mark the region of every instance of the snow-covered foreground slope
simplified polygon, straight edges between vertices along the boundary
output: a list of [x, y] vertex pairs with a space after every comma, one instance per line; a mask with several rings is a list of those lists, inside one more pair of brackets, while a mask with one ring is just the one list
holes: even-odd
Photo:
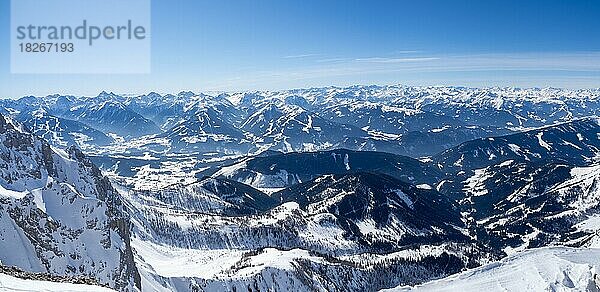
[[561, 247], [551, 247], [528, 250], [508, 257], [498, 262], [493, 263], [449, 277], [413, 287], [399, 287], [384, 291], [484, 291], [488, 292], [499, 291], [600, 291], [600, 249], [581, 249]]
[[0, 291], [19, 291], [42, 292], [114, 292], [115, 290], [99, 286], [90, 285], [55, 282], [48, 281], [28, 280], [18, 278], [8, 275], [0, 273]]
[[334, 257], [299, 248], [286, 250], [277, 248], [267, 248], [256, 250], [179, 248], [137, 239], [133, 239], [133, 245], [137, 255], [138, 267], [142, 276], [142, 291], [251, 291], [318, 291], [374, 291], [387, 287], [393, 287], [399, 283], [413, 284], [440, 277], [448, 274], [448, 269], [452, 269], [462, 260], [468, 260], [472, 255], [461, 254], [460, 247], [447, 245], [433, 246], [425, 246], [384, 255], [371, 254], [367, 253], [341, 257]]

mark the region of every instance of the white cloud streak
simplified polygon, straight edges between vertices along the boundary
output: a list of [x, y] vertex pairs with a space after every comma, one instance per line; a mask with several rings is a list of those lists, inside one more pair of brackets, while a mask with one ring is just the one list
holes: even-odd
[[[268, 84], [326, 84], [335, 80], [342, 80], [354, 83], [359, 83], [363, 80], [394, 79], [402, 83], [402, 78], [411, 77], [417, 75], [424, 76], [428, 74], [443, 75], [447, 77], [437, 77], [436, 81], [446, 78], [449, 82], [461, 84], [468, 84], [470, 79], [486, 77], [476, 72], [499, 72], [495, 74], [489, 73], [494, 78], [510, 78], [514, 76], [514, 84], [521, 84], [520, 81], [527, 81], [527, 84], [545, 84], [550, 75], [557, 80], [561, 79], [575, 81], [572, 75], [577, 74], [581, 76], [581, 83], [596, 87], [600, 86], [600, 52], [576, 52], [574, 53], [522, 53], [455, 55], [438, 55], [404, 58], [393, 58], [375, 57], [348, 59], [340, 58], [313, 60], [298, 68], [278, 68], [274, 70], [260, 70], [233, 80], [225, 81], [227, 85], [243, 83], [251, 85]], [[513, 71], [518, 72], [530, 72], [525, 74], [500, 73]], [[504, 84], [511, 80], [503, 80]], [[467, 74], [470, 72], [478, 74]]]
[[372, 57], [370, 58], [358, 58], [354, 60], [360, 62], [382, 63], [396, 63], [415, 62], [419, 62], [437, 60], [441, 58], [435, 57], [426, 57], [404, 58], [390, 58], [376, 57]]
[[291, 55], [281, 57], [284, 59], [298, 59], [312, 57], [321, 55], [319, 54], [299, 54], [297, 55]]

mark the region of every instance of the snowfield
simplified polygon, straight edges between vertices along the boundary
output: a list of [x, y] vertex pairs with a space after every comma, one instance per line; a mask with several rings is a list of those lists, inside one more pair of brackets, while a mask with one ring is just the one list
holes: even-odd
[[47, 281], [27, 280], [14, 277], [4, 274], [0, 274], [0, 291], [18, 291], [41, 292], [112, 292], [116, 291], [114, 290], [103, 287], [91, 285], [78, 284], [54, 282]]
[[382, 291], [484, 291], [488, 292], [499, 291], [600, 291], [600, 249], [595, 248], [589, 249], [581, 249], [561, 247], [549, 247], [529, 250], [515, 254], [504, 259], [484, 266], [442, 279], [413, 287], [399, 287]]
[[188, 277], [211, 278], [229, 268], [241, 259], [243, 251], [225, 249], [217, 250], [186, 249], [152, 243], [135, 238], [134, 237], [131, 244], [145, 265], [149, 267], [159, 275], [163, 277]]

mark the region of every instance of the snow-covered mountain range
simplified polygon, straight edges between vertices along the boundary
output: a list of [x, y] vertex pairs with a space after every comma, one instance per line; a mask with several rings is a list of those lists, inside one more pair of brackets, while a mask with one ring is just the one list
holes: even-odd
[[[216, 151], [238, 154], [261, 152], [267, 149], [289, 152], [333, 149], [342, 147], [357, 150], [383, 151], [415, 157], [432, 155], [468, 140], [519, 131], [597, 114], [600, 90], [582, 90], [491, 88], [481, 89], [445, 87], [356, 86], [347, 88], [331, 87], [270, 92], [264, 91], [220, 94], [215, 96], [182, 92], [176, 95], [152, 93], [138, 96], [116, 94], [103, 92], [95, 97], [58, 96], [28, 97], [0, 102], [2, 112], [26, 123], [37, 135], [44, 135], [52, 143], [75, 144], [82, 149], [88, 146], [103, 146], [112, 140], [100, 136], [102, 132], [114, 140], [114, 148], [97, 147], [89, 152], [172, 153], [205, 153]], [[64, 138], [65, 135], [49, 136], [45, 132], [58, 132], [57, 127], [71, 134], [72, 138]], [[52, 117], [60, 118], [61, 123], [45, 122]]]
[[[0, 100], [0, 264], [52, 276], [87, 277], [117, 291], [172, 291], [375, 291], [383, 289], [454, 289], [472, 290], [508, 287], [513, 290], [560, 289], [573, 290], [598, 289], [598, 259], [596, 248], [600, 248], [600, 157], [599, 90], [375, 86], [357, 86], [345, 88], [333, 87], [266, 92], [246, 92], [212, 95], [183, 92], [176, 94], [121, 95], [103, 92], [96, 97], [54, 96]], [[511, 269], [537, 269], [521, 282], [498, 286], [515, 272]], [[25, 285], [14, 275], [1, 276], [0, 285]], [[544, 270], [541, 266], [554, 264], [558, 267]], [[534, 278], [538, 286], [526, 286]]]

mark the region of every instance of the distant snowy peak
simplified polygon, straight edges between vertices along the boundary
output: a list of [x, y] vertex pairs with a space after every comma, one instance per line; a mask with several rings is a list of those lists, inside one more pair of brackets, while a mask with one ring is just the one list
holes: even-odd
[[66, 118], [76, 120], [107, 133], [115, 133], [124, 137], [131, 136], [135, 137], [145, 135], [158, 133], [160, 130], [153, 122], [139, 114], [129, 109], [120, 102], [109, 99], [103, 102], [88, 104], [84, 106], [76, 107], [62, 114]]
[[308, 105], [325, 104], [331, 104], [342, 101], [381, 102], [400, 104], [404, 102], [411, 102], [418, 107], [433, 103], [446, 104], [469, 104], [473, 106], [488, 106], [500, 109], [508, 109], [513, 105], [525, 106], [530, 103], [539, 103], [556, 104], [564, 106], [576, 106], [575, 101], [584, 104], [591, 101], [597, 101], [600, 97], [600, 89], [586, 89], [572, 90], [552, 88], [476, 88], [433, 86], [424, 87], [414, 86], [390, 85], [381, 86], [371, 85], [369, 86], [332, 87], [284, 90], [280, 91], [256, 91], [225, 93], [216, 95], [188, 92], [181, 92], [177, 94], [160, 94], [153, 92], [143, 95], [131, 95], [127, 96], [104, 92], [95, 97], [80, 97], [53, 95], [42, 98], [32, 97], [23, 97], [23, 100], [33, 101], [48, 107], [52, 107], [59, 103], [87, 100], [103, 102], [109, 100], [128, 104], [134, 101], [138, 103], [149, 104], [161, 101], [168, 102], [182, 102], [187, 103], [197, 101], [226, 100], [233, 105], [247, 107], [261, 106], [267, 103], [276, 103], [280, 102], [303, 107]]
[[178, 149], [183, 149], [188, 151], [198, 147], [208, 152], [221, 151], [227, 151], [229, 145], [231, 145], [228, 151], [238, 151], [243, 148], [242, 144], [246, 144], [248, 149], [252, 147], [248, 141], [253, 139], [251, 135], [241, 130], [224, 120], [225, 116], [221, 113], [211, 109], [205, 109], [201, 110], [197, 110], [191, 113], [185, 118], [163, 133], [159, 134], [158, 137], [168, 138], [172, 145]]
[[[432, 155], [466, 141], [482, 137], [495, 136], [574, 120], [582, 117], [600, 115], [599, 90], [528, 89], [506, 88], [422, 87], [393, 85], [379, 86], [362, 86], [310, 88], [275, 91], [257, 91], [209, 94], [186, 92], [175, 94], [160, 94], [153, 92], [142, 95], [122, 95], [104, 92], [95, 97], [81, 97], [54, 95], [45, 97], [24, 97], [18, 100], [1, 100], [0, 111], [14, 117], [42, 111], [54, 117], [75, 121], [109, 135], [115, 134], [128, 142], [136, 141], [127, 146], [131, 152], [154, 151], [157, 142], [142, 136], [160, 134], [188, 120], [195, 120], [203, 113], [222, 121], [222, 128], [232, 128], [244, 133], [232, 139], [225, 148], [196, 146], [188, 148], [164, 146], [169, 143], [179, 144], [179, 141], [160, 141], [162, 151], [187, 152], [192, 153], [222, 151], [229, 153], [245, 153], [268, 149], [287, 152], [325, 150], [344, 147], [359, 150], [371, 150], [391, 152], [416, 157]], [[201, 129], [214, 137], [220, 137], [219, 127]], [[201, 143], [205, 138], [191, 136], [187, 140]], [[124, 145], [111, 148], [122, 150]], [[93, 148], [88, 151], [104, 151]]]
[[227, 98], [236, 105], [244, 104], [248, 105], [266, 99], [284, 100], [290, 96], [301, 96], [310, 103], [326, 102], [336, 100], [388, 101], [424, 101], [424, 104], [442, 102], [446, 103], [452, 101], [457, 103], [468, 102], [473, 105], [480, 105], [502, 107], [510, 104], [503, 104], [502, 100], [513, 102], [518, 100], [536, 102], [554, 102], [567, 99], [588, 100], [596, 100], [600, 95], [600, 89], [591, 89], [571, 90], [551, 88], [540, 89], [536, 88], [502, 88], [498, 87], [488, 88], [476, 88], [433, 86], [426, 87], [394, 85], [381, 86], [374, 85], [370, 86], [332, 87], [287, 90], [281, 91], [265, 91], [243, 92], [228, 94]]
[[275, 127], [275, 123], [285, 114], [284, 111], [277, 106], [272, 104], [268, 104], [260, 108], [249, 116], [243, 123], [241, 126], [241, 128], [254, 133], [265, 133], [272, 132]]

